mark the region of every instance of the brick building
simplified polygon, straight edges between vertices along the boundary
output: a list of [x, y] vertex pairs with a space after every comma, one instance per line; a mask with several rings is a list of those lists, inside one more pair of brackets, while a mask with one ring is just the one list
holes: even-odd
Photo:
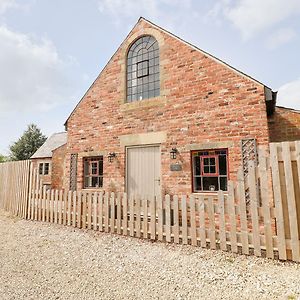
[[[66, 176], [65, 189], [91, 189], [111, 191], [125, 191], [130, 194], [140, 194], [157, 195], [161, 193], [203, 193], [214, 192], [219, 189], [227, 191], [227, 180], [236, 178], [237, 169], [244, 163], [242, 153], [250, 142], [252, 151], [249, 155], [256, 155], [257, 149], [267, 151], [270, 140], [274, 140], [277, 133], [276, 124], [289, 113], [280, 108], [275, 112], [276, 94], [265, 85], [190, 44], [141, 17], [138, 22], [110, 60], [71, 114], [65, 124], [68, 134], [64, 172]], [[296, 127], [300, 124], [295, 121]]]
[[275, 112], [269, 118], [270, 142], [278, 142], [289, 141], [300, 140], [300, 111], [277, 106]]
[[62, 132], [60, 133], [56, 133], [50, 136], [42, 146], [35, 152], [31, 158], [32, 163], [33, 167], [37, 169], [44, 185], [57, 189], [62, 189], [63, 187], [65, 157], [65, 153], [67, 140], [67, 132]]

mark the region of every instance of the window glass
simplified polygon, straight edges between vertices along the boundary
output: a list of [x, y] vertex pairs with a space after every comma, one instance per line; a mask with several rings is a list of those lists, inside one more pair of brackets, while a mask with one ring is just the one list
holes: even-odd
[[43, 163], [39, 163], [39, 174], [42, 175], [43, 175]]
[[218, 191], [219, 189], [219, 184], [218, 177], [209, 177], [203, 176], [203, 191]]
[[197, 192], [198, 191], [202, 190], [201, 183], [202, 179], [201, 181], [201, 177], [195, 177], [194, 180], [194, 188]]
[[228, 158], [227, 149], [223, 150], [216, 150], [194, 151], [192, 153], [192, 165], [193, 187], [193, 192], [208, 191], [216, 191], [220, 190], [227, 191], [228, 172], [227, 168]]
[[219, 155], [219, 169], [220, 175], [226, 175], [227, 173], [227, 163], [226, 154], [224, 155]]
[[49, 173], [49, 163], [45, 163], [44, 168], [44, 175], [48, 175]]
[[155, 38], [151, 36], [144, 36], [136, 41], [130, 48], [127, 59], [127, 102], [132, 102], [159, 96], [160, 95], [159, 54], [158, 44]]
[[84, 188], [99, 188], [103, 187], [103, 156], [99, 157], [84, 158]]

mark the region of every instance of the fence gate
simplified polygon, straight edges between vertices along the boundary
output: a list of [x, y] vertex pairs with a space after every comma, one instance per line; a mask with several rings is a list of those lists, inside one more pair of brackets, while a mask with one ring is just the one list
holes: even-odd
[[[295, 142], [271, 143], [270, 146], [270, 158], [272, 174], [273, 188], [277, 226], [278, 244], [279, 257], [283, 259], [289, 258], [300, 262], [300, 247], [299, 243], [300, 237], [299, 232], [300, 234], [300, 141]], [[285, 249], [288, 248], [292, 250], [286, 253]]]
[[27, 217], [28, 202], [29, 192], [30, 171], [31, 165], [30, 160], [24, 160], [26, 161], [8, 162], [4, 163], [0, 163], [0, 208], [8, 211], [23, 218]]

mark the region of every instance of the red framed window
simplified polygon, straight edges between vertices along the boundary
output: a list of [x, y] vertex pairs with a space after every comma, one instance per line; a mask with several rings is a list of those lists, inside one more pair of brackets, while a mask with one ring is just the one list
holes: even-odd
[[101, 157], [96, 157], [84, 158], [84, 188], [88, 189], [89, 188], [99, 188], [103, 187], [103, 156], [99, 156]]
[[200, 157], [201, 161], [201, 170], [202, 176], [218, 176], [219, 174], [218, 155], [204, 155]]
[[192, 160], [192, 181], [193, 192], [201, 192], [216, 191], [220, 190], [227, 191], [228, 173], [228, 149], [213, 149], [211, 150], [199, 150], [191, 152]]

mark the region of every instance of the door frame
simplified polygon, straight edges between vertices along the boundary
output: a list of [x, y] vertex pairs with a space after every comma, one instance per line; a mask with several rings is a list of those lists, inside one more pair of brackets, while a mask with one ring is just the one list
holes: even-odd
[[159, 192], [159, 196], [163, 195], [162, 194], [162, 171], [161, 148], [161, 144], [141, 144], [143, 145], [139, 145], [125, 146], [125, 192], [128, 196], [128, 149], [137, 148], [156, 147], [160, 148], [159, 149], [160, 170], [159, 174], [160, 186]]

